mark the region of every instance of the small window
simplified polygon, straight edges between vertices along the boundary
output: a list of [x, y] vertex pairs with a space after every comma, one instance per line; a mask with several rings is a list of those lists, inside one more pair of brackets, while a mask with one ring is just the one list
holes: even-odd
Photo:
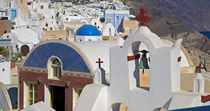
[[111, 36], [111, 28], [109, 28], [109, 36]]
[[116, 23], [119, 23], [119, 16], [116, 16]]
[[48, 27], [48, 23], [46, 23], [46, 27]]
[[112, 21], [111, 17], [108, 17], [108, 21], [107, 19], [108, 23], [109, 23], [113, 22]]
[[51, 58], [49, 62], [50, 62], [49, 68], [50, 67], [49, 69], [50, 77], [54, 79], [59, 79], [61, 76], [61, 66], [62, 68], [60, 60], [58, 58], [54, 57], [52, 58]]
[[129, 29], [129, 35], [132, 35], [132, 29]]
[[37, 84], [33, 83], [28, 83], [28, 106], [29, 106], [37, 102]]
[[61, 64], [57, 58], [55, 59], [53, 59], [52, 62], [52, 69], [53, 77], [59, 77], [57, 78], [61, 77]]
[[68, 18], [66, 18], [66, 21], [68, 21]]
[[45, 6], [41, 5], [41, 9], [45, 8], [43, 7]]

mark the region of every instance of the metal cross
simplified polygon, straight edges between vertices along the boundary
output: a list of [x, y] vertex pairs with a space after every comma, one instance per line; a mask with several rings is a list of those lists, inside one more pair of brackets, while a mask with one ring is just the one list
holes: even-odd
[[146, 22], [148, 22], [152, 19], [151, 18], [149, 15], [145, 15], [146, 10], [143, 6], [140, 10], [140, 14], [139, 12], [138, 14], [135, 18], [137, 21], [141, 21], [141, 24], [139, 25], [143, 26], [147, 26]]
[[101, 63], [102, 63], [104, 62], [100, 60], [102, 59], [98, 58], [98, 61], [95, 62], [98, 63], [99, 68], [101, 68]]
[[199, 73], [201, 73], [201, 70], [206, 68], [201, 64], [198, 64], [200, 65], [195, 68], [197, 68]]

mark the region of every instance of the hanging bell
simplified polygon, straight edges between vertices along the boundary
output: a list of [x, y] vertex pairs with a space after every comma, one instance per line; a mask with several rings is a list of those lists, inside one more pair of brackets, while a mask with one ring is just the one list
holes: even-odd
[[146, 55], [148, 52], [147, 52], [143, 50], [142, 52], [143, 54], [140, 60], [139, 69], [149, 69], [148, 61]]

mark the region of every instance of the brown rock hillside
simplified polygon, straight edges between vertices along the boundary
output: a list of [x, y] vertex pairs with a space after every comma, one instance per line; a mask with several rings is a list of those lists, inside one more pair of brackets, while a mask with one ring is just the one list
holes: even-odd
[[149, 14], [152, 18], [151, 22], [148, 25], [152, 31], [161, 37], [170, 37], [175, 40], [179, 38], [183, 38], [183, 43], [182, 43], [187, 50], [191, 57], [194, 64], [197, 65], [200, 63], [204, 64], [208, 71], [210, 71], [210, 40], [206, 37], [200, 34], [198, 31], [210, 30], [210, 26], [209, 28], [210, 22], [210, 12], [209, 14], [210, 6], [210, 0], [123, 0], [123, 2], [132, 7], [131, 10], [131, 14], [132, 12], [135, 16], [139, 11], [139, 10], [143, 5], [147, 10], [147, 14]]

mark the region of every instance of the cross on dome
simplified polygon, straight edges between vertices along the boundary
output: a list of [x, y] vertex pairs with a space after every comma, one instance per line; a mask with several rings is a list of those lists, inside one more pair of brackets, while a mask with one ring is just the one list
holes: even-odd
[[143, 6], [140, 10], [140, 14], [139, 12], [138, 15], [137, 14], [135, 18], [137, 21], [141, 21], [141, 24], [139, 25], [143, 26], [147, 26], [146, 22], [148, 22], [152, 19], [151, 18], [149, 15], [145, 15], [146, 10]]

